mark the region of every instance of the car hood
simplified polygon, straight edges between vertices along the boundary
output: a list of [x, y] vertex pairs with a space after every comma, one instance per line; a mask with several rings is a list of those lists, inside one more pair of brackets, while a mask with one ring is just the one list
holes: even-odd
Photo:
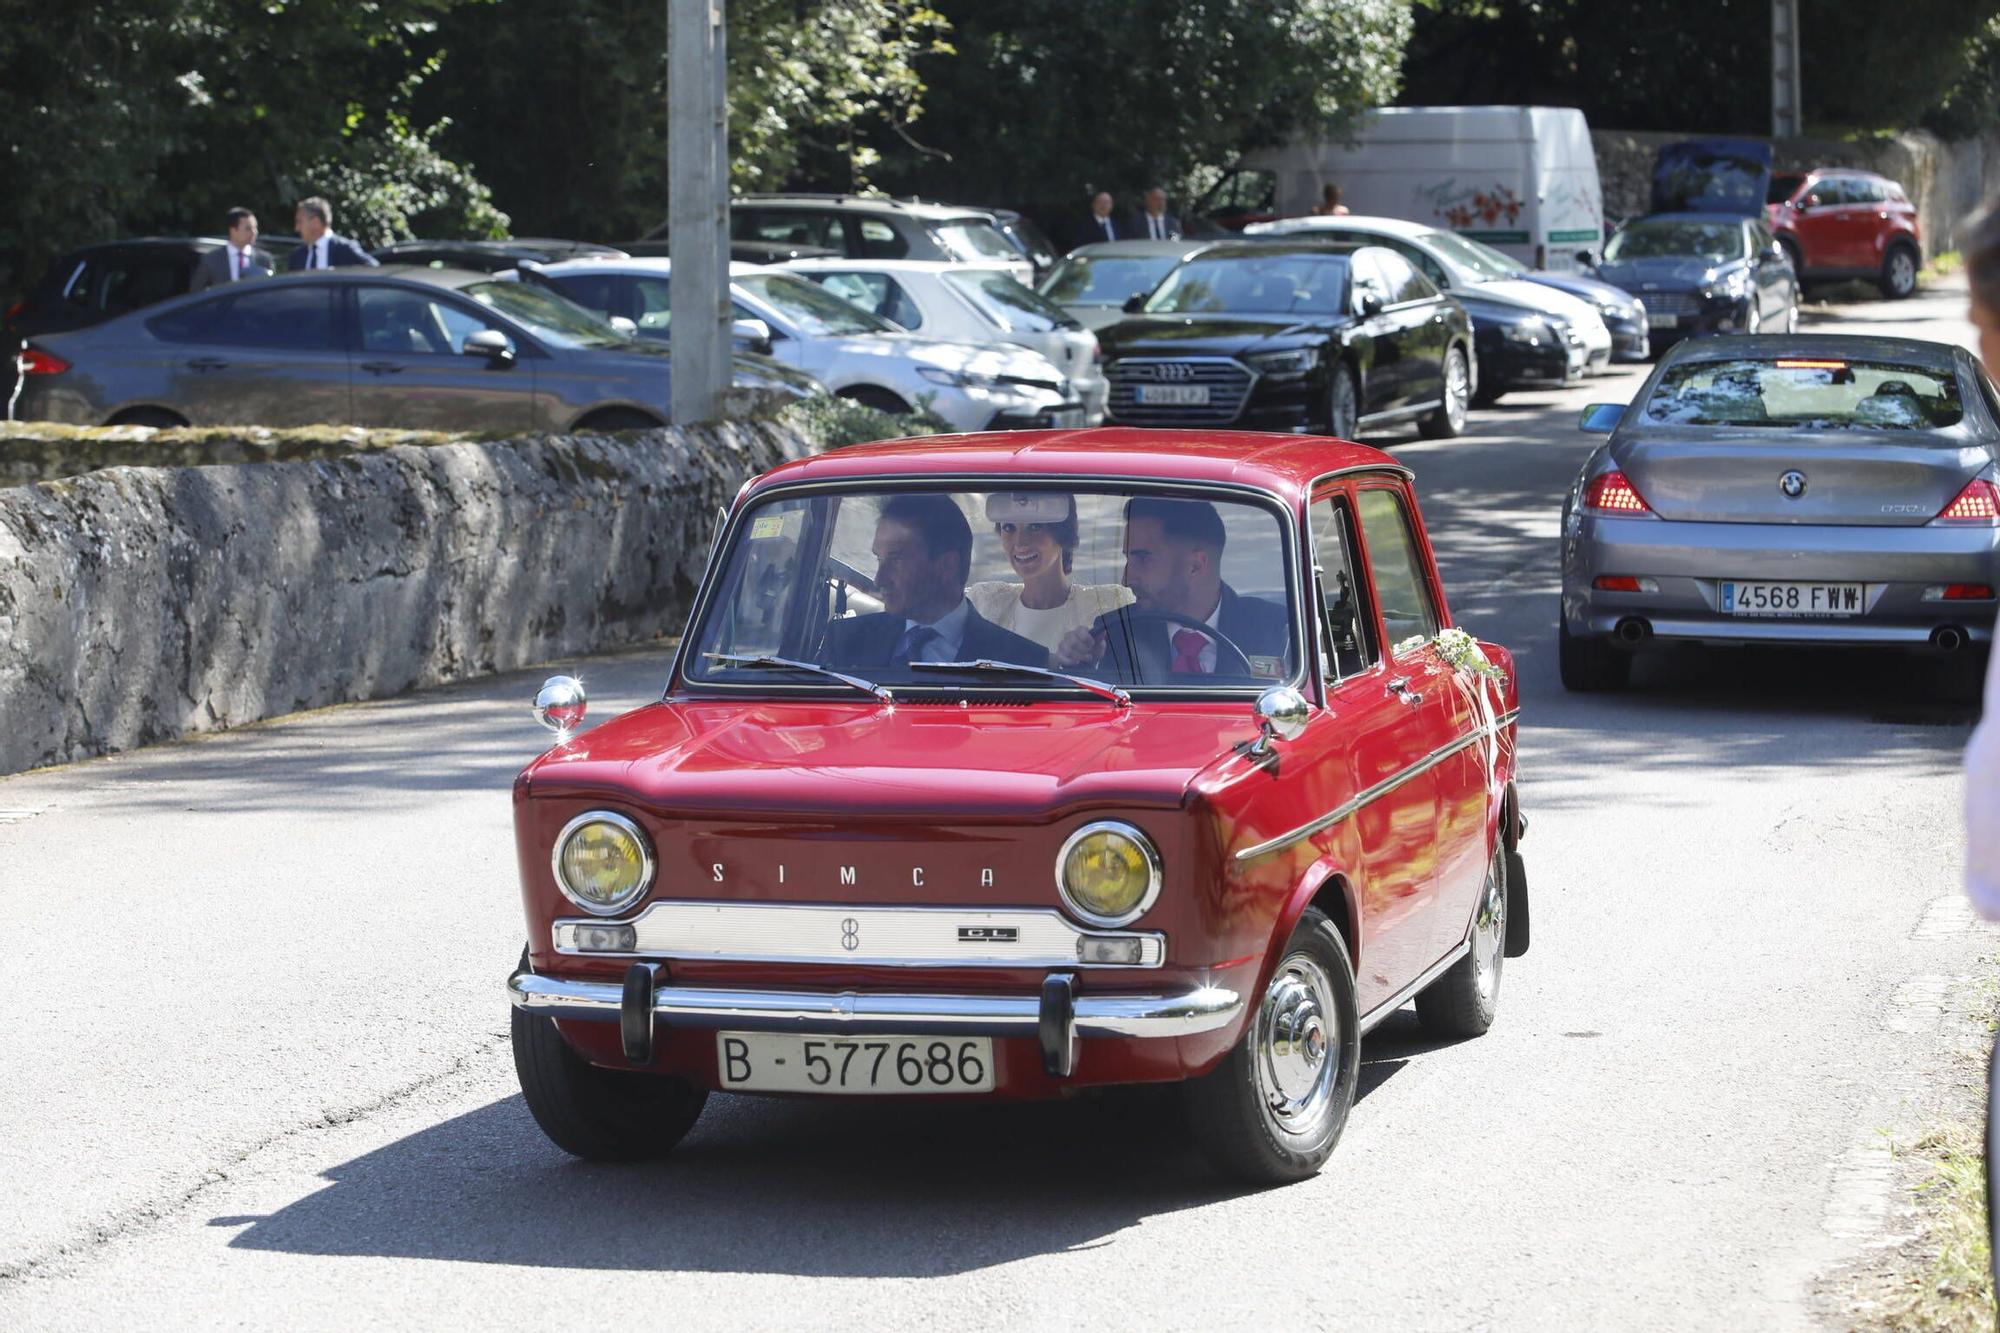
[[1631, 305], [1631, 294], [1607, 281], [1579, 275], [1542, 271], [1536, 271], [1525, 279], [1539, 285], [1550, 287], [1594, 304], [1621, 307]]
[[1248, 703], [1116, 706], [1058, 700], [1032, 704], [874, 703], [821, 699], [795, 702], [682, 701], [649, 705], [603, 724], [546, 753], [523, 774], [532, 794], [612, 794], [639, 802], [663, 817], [695, 813], [777, 819], [925, 814], [941, 818], [1017, 819], [1044, 817], [1087, 804], [1179, 808], [1198, 774], [1219, 761], [1237, 763], [1231, 749], [1258, 734]]
[[1742, 267], [1742, 261], [1716, 263], [1701, 257], [1687, 256], [1660, 256], [1600, 265], [1598, 272], [1604, 280], [1635, 295], [1643, 296], [1647, 290], [1692, 290], [1723, 276], [1735, 268]]
[[1772, 162], [1772, 148], [1769, 143], [1743, 139], [1701, 139], [1665, 145], [1656, 154], [1651, 187], [1651, 213], [1698, 212], [1758, 217], [1764, 213]]
[[1062, 306], [1066, 313], [1077, 320], [1087, 329], [1094, 331], [1100, 330], [1123, 321], [1128, 318], [1121, 306], [1112, 304], [1099, 305], [1075, 304]]
[[1509, 278], [1492, 280], [1480, 283], [1473, 289], [1477, 296], [1492, 301], [1515, 305], [1541, 313], [1555, 314], [1578, 326], [1581, 332], [1603, 323], [1594, 305], [1566, 292], [1527, 279]]
[[1283, 349], [1323, 340], [1329, 327], [1343, 322], [1332, 316], [1306, 321], [1287, 315], [1146, 315], [1130, 317], [1097, 331], [1104, 359], [1136, 355], [1189, 355], [1209, 353], [1231, 355]]

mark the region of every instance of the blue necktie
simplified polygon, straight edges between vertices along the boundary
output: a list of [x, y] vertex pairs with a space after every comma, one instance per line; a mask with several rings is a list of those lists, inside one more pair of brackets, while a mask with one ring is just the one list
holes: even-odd
[[919, 659], [921, 653], [934, 641], [940, 638], [939, 632], [929, 625], [910, 625], [904, 631], [897, 642], [891, 658], [891, 665], [908, 665]]

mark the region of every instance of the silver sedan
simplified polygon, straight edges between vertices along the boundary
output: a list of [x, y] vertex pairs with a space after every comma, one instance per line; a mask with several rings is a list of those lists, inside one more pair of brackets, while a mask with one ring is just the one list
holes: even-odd
[[1584, 465], [1563, 507], [1560, 669], [1564, 686], [1579, 691], [1615, 689], [1626, 683], [1635, 651], [1656, 640], [1920, 647], [1949, 652], [1992, 641], [2000, 576], [2000, 489], [1996, 489], [2000, 402], [1971, 354], [1958, 347], [1906, 339], [1790, 335], [1716, 338], [1683, 343], [1663, 360], [1630, 405], [1599, 404], [1584, 411], [1581, 429], [1610, 434]]

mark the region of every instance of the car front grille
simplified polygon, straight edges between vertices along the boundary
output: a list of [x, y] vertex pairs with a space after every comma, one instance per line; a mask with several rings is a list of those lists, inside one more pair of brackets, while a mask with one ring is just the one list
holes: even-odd
[[[1127, 358], [1108, 362], [1104, 372], [1110, 388], [1108, 408], [1112, 420], [1129, 425], [1227, 425], [1241, 416], [1254, 376], [1241, 364], [1225, 358], [1201, 359], [1147, 359]], [[1140, 385], [1207, 386], [1209, 400], [1204, 404], [1142, 404], [1137, 400]]]
[[1702, 304], [1696, 294], [1683, 292], [1648, 292], [1640, 295], [1639, 299], [1650, 319], [1661, 315], [1681, 317], [1701, 314]]

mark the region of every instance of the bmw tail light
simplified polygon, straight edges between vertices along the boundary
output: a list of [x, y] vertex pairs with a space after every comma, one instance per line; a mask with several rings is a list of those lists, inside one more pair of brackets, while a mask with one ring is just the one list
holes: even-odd
[[21, 371], [24, 375], [50, 375], [63, 373], [71, 368], [70, 363], [36, 347], [28, 346], [23, 349], [18, 358]]
[[1968, 483], [1957, 496], [1936, 515], [1935, 522], [1967, 523], [1988, 526], [2000, 526], [2000, 491], [1992, 481], [1980, 478]]
[[1651, 508], [1622, 472], [1614, 470], [1597, 475], [1587, 484], [1582, 501], [1584, 509], [1616, 515], [1651, 514]]

